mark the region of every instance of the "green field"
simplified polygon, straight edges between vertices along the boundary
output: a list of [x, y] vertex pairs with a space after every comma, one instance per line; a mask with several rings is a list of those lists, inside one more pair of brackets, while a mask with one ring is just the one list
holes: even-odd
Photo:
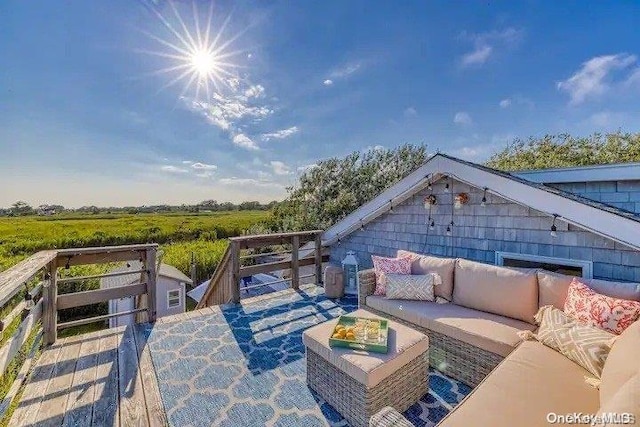
[[159, 243], [164, 253], [163, 261], [172, 264], [188, 275], [192, 252], [195, 256], [199, 279], [211, 275], [226, 247], [226, 241], [221, 239], [242, 234], [245, 231], [259, 226], [270, 214], [266, 211], [232, 211], [203, 214], [174, 213], [168, 214], [135, 214], [83, 215], [43, 217], [32, 216], [26, 217], [10, 217], [0, 218], [0, 270], [3, 270], [42, 249], [119, 245], [141, 243]]

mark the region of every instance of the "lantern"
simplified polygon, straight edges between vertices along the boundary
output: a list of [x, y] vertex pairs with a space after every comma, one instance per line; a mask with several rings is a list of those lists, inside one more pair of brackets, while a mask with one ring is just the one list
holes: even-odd
[[353, 251], [347, 251], [346, 257], [342, 260], [342, 266], [344, 273], [344, 284], [345, 282], [344, 290], [345, 294], [358, 294], [358, 261]]

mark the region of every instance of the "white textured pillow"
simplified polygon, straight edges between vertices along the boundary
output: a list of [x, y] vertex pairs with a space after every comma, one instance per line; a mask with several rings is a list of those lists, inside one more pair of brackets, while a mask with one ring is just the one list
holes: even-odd
[[437, 274], [414, 275], [384, 274], [386, 282], [386, 299], [417, 300], [422, 301], [435, 301], [434, 287], [437, 283]]

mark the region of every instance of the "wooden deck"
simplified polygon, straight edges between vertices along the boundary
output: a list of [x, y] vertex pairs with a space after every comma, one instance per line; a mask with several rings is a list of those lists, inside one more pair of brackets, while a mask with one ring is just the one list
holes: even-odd
[[161, 400], [154, 369], [141, 329], [142, 324], [135, 327], [122, 327], [61, 339], [42, 353], [25, 387], [20, 403], [11, 420], [10, 426], [161, 426], [168, 424]]

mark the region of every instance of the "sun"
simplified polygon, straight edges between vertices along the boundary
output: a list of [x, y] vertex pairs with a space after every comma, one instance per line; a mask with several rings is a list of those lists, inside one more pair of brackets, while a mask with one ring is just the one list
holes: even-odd
[[241, 34], [226, 39], [222, 36], [230, 18], [226, 18], [216, 31], [213, 27], [213, 1], [210, 7], [206, 22], [203, 27], [196, 4], [192, 3], [193, 18], [190, 29], [173, 2], [169, 1], [166, 5], [172, 13], [168, 16], [164, 16], [159, 8], [154, 6], [147, 7], [163, 26], [165, 35], [159, 35], [142, 30], [140, 31], [161, 46], [163, 50], [153, 50], [137, 49], [136, 52], [162, 57], [171, 63], [166, 67], [148, 74], [157, 75], [174, 75], [174, 77], [159, 89], [162, 90], [180, 83], [184, 84], [179, 98], [187, 95], [190, 90], [196, 93], [190, 95], [197, 99], [204, 95], [209, 99], [213, 90], [219, 91], [221, 86], [227, 85], [239, 76], [237, 70], [241, 66], [233, 62], [233, 58], [244, 51], [230, 51], [230, 46]]
[[209, 52], [203, 49], [197, 51], [192, 54], [191, 59], [191, 65], [194, 71], [197, 72], [200, 78], [208, 78], [211, 74], [215, 72], [216, 66], [216, 60], [214, 56]]

